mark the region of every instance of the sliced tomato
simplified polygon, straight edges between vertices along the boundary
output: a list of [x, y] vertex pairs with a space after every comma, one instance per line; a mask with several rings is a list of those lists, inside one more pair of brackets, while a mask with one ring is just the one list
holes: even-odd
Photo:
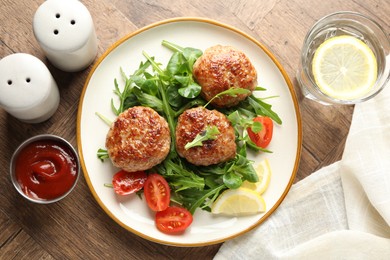
[[123, 195], [127, 195], [138, 191], [142, 189], [147, 179], [147, 174], [143, 171], [133, 172], [129, 172], [122, 170], [121, 170], [114, 175], [112, 182], [114, 190], [117, 194]]
[[168, 183], [165, 178], [160, 175], [156, 173], [152, 173], [154, 174], [149, 174], [144, 186], [144, 193], [146, 201], [150, 209], [154, 211], [160, 211], [164, 210], [169, 206], [170, 200], [170, 189]]
[[273, 133], [273, 120], [268, 117], [263, 116], [259, 116], [255, 118], [254, 117], [253, 121], [258, 122], [260, 122], [263, 126], [262, 130], [258, 133], [254, 133], [250, 127], [247, 130], [249, 138], [255, 143], [258, 147], [265, 148], [268, 146], [271, 141]]
[[192, 215], [187, 209], [180, 207], [175, 206], [171, 206], [164, 210], [156, 213], [155, 220], [156, 225], [159, 230], [165, 233], [175, 233], [182, 232], [192, 223], [193, 219]]

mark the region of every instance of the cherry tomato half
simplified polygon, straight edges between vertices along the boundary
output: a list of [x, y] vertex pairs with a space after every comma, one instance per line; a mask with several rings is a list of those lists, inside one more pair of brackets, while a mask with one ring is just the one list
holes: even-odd
[[170, 201], [170, 189], [168, 183], [165, 178], [158, 174], [154, 173], [153, 174], [149, 174], [144, 186], [144, 193], [146, 201], [150, 209], [154, 211], [162, 211], [166, 209], [169, 205]]
[[258, 133], [254, 133], [251, 129], [252, 128], [247, 128], [248, 135], [249, 137], [258, 147], [265, 148], [268, 146], [271, 141], [273, 133], [273, 121], [268, 117], [263, 116], [259, 116], [255, 118], [254, 117], [253, 121], [258, 122], [260, 122], [263, 126], [262, 130]]
[[112, 182], [114, 190], [117, 194], [123, 195], [127, 195], [138, 191], [142, 189], [147, 178], [147, 174], [143, 171], [133, 172], [129, 172], [122, 170], [120, 171], [114, 175]]
[[187, 209], [180, 207], [175, 206], [171, 206], [164, 210], [156, 213], [155, 220], [156, 225], [159, 230], [165, 233], [176, 233], [184, 231], [192, 222], [193, 218], [191, 214]]

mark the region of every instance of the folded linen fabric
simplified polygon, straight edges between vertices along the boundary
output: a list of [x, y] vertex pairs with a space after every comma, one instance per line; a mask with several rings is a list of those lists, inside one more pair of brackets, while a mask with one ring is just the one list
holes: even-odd
[[216, 260], [230, 259], [390, 259], [390, 87], [387, 87], [377, 96], [369, 101], [356, 105], [342, 160], [319, 170], [303, 180], [293, 185], [290, 191], [280, 206], [267, 220], [254, 230], [237, 238], [224, 243], [215, 257]]

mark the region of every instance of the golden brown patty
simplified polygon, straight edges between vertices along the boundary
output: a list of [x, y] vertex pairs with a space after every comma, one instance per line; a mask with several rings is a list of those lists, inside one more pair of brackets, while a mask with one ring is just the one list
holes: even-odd
[[[230, 88], [242, 88], [250, 90], [252, 92], [257, 84], [257, 73], [254, 67], [246, 55], [242, 52], [230, 46], [226, 46], [216, 45], [205, 50], [202, 56], [195, 62], [193, 69], [193, 74], [199, 85], [201, 85], [202, 89], [201, 93], [202, 97], [208, 101], [219, 93], [229, 89]], [[252, 93], [248, 94], [240, 94], [235, 97], [226, 95], [216, 99], [211, 103], [218, 107], [230, 107], [236, 105]]]
[[[198, 107], [187, 110], [179, 116], [176, 131], [176, 148], [179, 155], [187, 159], [191, 164], [206, 166], [226, 161], [235, 157], [236, 151], [235, 134], [230, 122], [225, 115], [215, 110], [208, 110], [202, 107]], [[194, 140], [197, 135], [206, 129], [207, 126], [216, 126], [220, 133], [215, 140], [208, 140], [203, 142], [203, 146], [194, 147], [187, 150], [183, 147], [188, 143]]]
[[124, 170], [131, 172], [149, 169], [163, 161], [169, 152], [171, 139], [168, 124], [164, 118], [151, 108], [138, 106], [130, 108], [119, 115], [111, 126], [106, 138], [106, 148], [114, 166], [118, 167]]

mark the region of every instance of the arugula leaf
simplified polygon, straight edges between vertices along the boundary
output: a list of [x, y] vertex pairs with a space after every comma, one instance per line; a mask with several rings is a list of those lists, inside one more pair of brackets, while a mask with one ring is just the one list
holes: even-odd
[[175, 52], [183, 52], [184, 50], [184, 48], [180, 46], [165, 40], [163, 40], [162, 43], [162, 45], [166, 47]]
[[175, 115], [178, 116], [180, 115], [186, 110], [193, 107], [200, 106], [204, 105], [206, 103], [204, 99], [200, 98], [195, 98], [197, 99], [192, 99], [192, 100], [185, 104], [179, 109], [175, 112]]
[[174, 52], [169, 61], [167, 65], [167, 72], [171, 77], [171, 84], [177, 85], [179, 89], [178, 92], [182, 97], [190, 99], [195, 98], [200, 94], [201, 90], [201, 86], [195, 82], [192, 73], [193, 66], [196, 61], [203, 53], [201, 50], [193, 48], [183, 48], [177, 45], [164, 40], [162, 43], [162, 45], [169, 48]]
[[98, 149], [97, 156], [103, 163], [104, 160], [109, 158], [108, 151], [104, 149]]
[[177, 87], [173, 85], [169, 85], [167, 88], [167, 95], [168, 103], [173, 107], [176, 109], [177, 108], [181, 108], [186, 102], [186, 101], [178, 92]]
[[231, 88], [229, 89], [219, 93], [216, 95], [211, 99], [209, 101], [204, 107], [208, 106], [213, 100], [220, 97], [224, 95], [227, 95], [235, 97], [239, 94], [247, 94], [251, 92], [250, 90], [241, 88]]
[[194, 147], [199, 146], [203, 146], [203, 142], [209, 140], [215, 140], [220, 133], [217, 127], [215, 126], [207, 126], [205, 130], [198, 134], [194, 139], [194, 140], [186, 144], [184, 148], [187, 150]]
[[258, 178], [257, 174], [253, 166], [253, 161], [251, 161], [245, 157], [245, 154], [237, 153], [235, 158], [227, 162], [215, 165], [204, 167], [198, 167], [198, 175], [210, 177], [213, 178], [214, 182], [224, 184], [226, 187], [234, 189], [240, 187], [243, 181], [247, 180], [251, 182], [257, 182]]
[[182, 70], [183, 72], [183, 63], [184, 65], [186, 61], [184, 56], [179, 52], [175, 52], [171, 57], [168, 63], [166, 68], [167, 72], [171, 75], [178, 75]]
[[247, 146], [256, 151], [259, 151], [267, 153], [273, 153], [273, 152], [267, 149], [257, 146], [249, 137], [245, 137], [245, 142], [247, 145]]
[[188, 62], [189, 69], [192, 73], [193, 67], [193, 66], [196, 61], [203, 53], [202, 51], [198, 49], [192, 48], [186, 47], [188, 48], [184, 48], [183, 53], [184, 57], [186, 58]]
[[265, 88], [260, 86], [256, 86], [254, 90], [257, 91], [264, 91], [267, 89]]
[[230, 170], [235, 172], [236, 174], [240, 174], [242, 175], [244, 180], [248, 180], [250, 182], [257, 182], [258, 180], [258, 176], [253, 166], [253, 161], [248, 160], [247, 158], [239, 154], [236, 154], [236, 159], [232, 165]]
[[95, 114], [101, 119], [110, 127], [112, 125], [112, 121], [110, 120], [106, 117], [101, 114], [102, 113], [96, 112]]
[[179, 199], [181, 204], [187, 208], [193, 215], [198, 207], [205, 210], [210, 211], [210, 208], [213, 203], [218, 197], [222, 191], [226, 189], [226, 187], [223, 183], [212, 187], [203, 189], [204, 190], [189, 189], [184, 191], [179, 194]]
[[133, 88], [132, 83], [134, 83], [134, 80], [138, 78], [139, 75], [142, 75], [151, 64], [147, 61], [146, 63], [141, 62], [138, 69], [129, 77], [127, 77], [125, 73], [121, 67], [120, 70], [121, 76], [125, 83], [125, 85], [123, 91], [120, 91], [118, 84], [117, 79], [114, 79], [114, 92], [119, 98], [120, 103], [118, 108], [117, 109], [114, 105], [113, 100], [111, 100], [111, 106], [113, 111], [115, 115], [119, 115], [121, 113], [125, 110], [126, 110], [125, 106], [126, 100], [131, 94]]
[[175, 52], [182, 53], [186, 60], [189, 62], [190, 66], [190, 70], [192, 70], [192, 66], [196, 61], [203, 53], [201, 50], [194, 48], [188, 47], [184, 48], [180, 46], [165, 40], [163, 40], [162, 43], [162, 45], [170, 49]]
[[259, 122], [255, 121], [251, 121], [254, 123], [250, 126], [251, 130], [255, 133], [259, 133], [263, 128], [263, 125]]
[[158, 86], [160, 96], [162, 103], [162, 110], [168, 123], [171, 135], [171, 142], [170, 153], [176, 155], [175, 144], [176, 137], [175, 136], [176, 123], [174, 110], [170, 105], [168, 99], [168, 95], [167, 90], [169, 86], [169, 82], [166, 80], [169, 80], [169, 76], [160, 66], [160, 65], [155, 62], [153, 58], [151, 58], [146, 52], [142, 52], [145, 57], [151, 64], [153, 68], [157, 73], [156, 83]]
[[157, 97], [153, 95], [151, 95], [137, 88], [134, 88], [133, 92], [136, 97], [140, 105], [150, 107], [157, 111], [158, 112], [163, 112], [163, 102]]
[[210, 208], [213, 203], [218, 197], [222, 190], [226, 189], [225, 185], [221, 185], [219, 186], [214, 188], [208, 189], [203, 191], [203, 195], [202, 196], [198, 196], [197, 200], [193, 201], [189, 206], [189, 210], [193, 215], [197, 208], [201, 208], [205, 209], [206, 207]]
[[282, 124], [282, 120], [280, 118], [277, 113], [272, 110], [272, 105], [266, 103], [260, 99], [255, 97], [256, 96], [251, 95], [251, 96], [247, 98], [248, 102], [252, 107], [257, 115], [262, 115], [270, 117], [273, 120], [277, 123], [280, 124]]
[[184, 190], [193, 188], [202, 190], [204, 187], [204, 179], [196, 174], [192, 171], [186, 169], [187, 167], [182, 163], [177, 159], [179, 158], [174, 159], [168, 158], [163, 163], [158, 166], [158, 172], [162, 175], [169, 181], [170, 185], [175, 187], [175, 191], [178, 192]]
[[201, 86], [199, 85], [195, 82], [191, 82], [185, 87], [180, 88], [178, 91], [178, 93], [182, 96], [186, 98], [194, 98], [198, 96], [200, 94], [201, 90]]
[[230, 172], [225, 172], [227, 173], [223, 175], [223, 181], [226, 186], [231, 189], [235, 189], [239, 188], [242, 184], [243, 181], [242, 180], [241, 176], [240, 176], [236, 173], [232, 171], [228, 171]]

